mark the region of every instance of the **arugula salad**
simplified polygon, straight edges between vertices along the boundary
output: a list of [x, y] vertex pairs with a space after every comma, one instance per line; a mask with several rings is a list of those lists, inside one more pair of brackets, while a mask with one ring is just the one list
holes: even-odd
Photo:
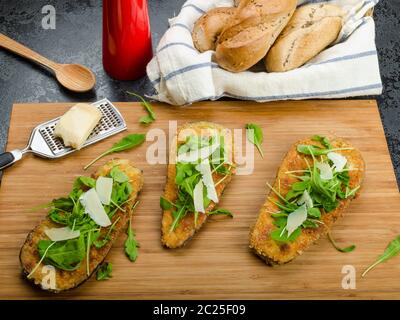
[[[209, 137], [203, 137], [195, 135], [191, 135], [178, 147], [176, 167], [176, 173], [175, 182], [178, 188], [177, 200], [173, 203], [163, 197], [160, 198], [160, 205], [163, 210], [172, 210], [173, 222], [170, 228], [170, 232], [174, 231], [178, 226], [182, 219], [189, 213], [194, 213], [194, 223], [196, 228], [199, 213], [210, 215], [218, 214], [232, 216], [230, 211], [223, 209], [218, 209], [211, 211], [206, 211], [212, 201], [216, 205], [219, 201], [216, 188], [228, 177], [232, 174], [232, 169], [235, 165], [229, 161], [223, 134], [215, 134]], [[218, 181], [213, 181], [215, 177]]]
[[317, 228], [322, 224], [321, 217], [322, 214], [331, 212], [339, 206], [341, 200], [354, 197], [360, 186], [351, 189], [349, 171], [357, 169], [349, 168], [346, 157], [336, 151], [349, 150], [353, 148], [334, 148], [326, 137], [314, 136], [312, 140], [321, 143], [322, 147], [317, 145], [297, 145], [297, 152], [312, 157], [312, 164], [305, 158], [307, 166], [305, 170], [290, 171], [285, 173], [300, 180], [292, 184], [290, 189], [285, 196], [281, 195], [279, 191], [268, 185], [277, 196], [279, 200], [275, 202], [272, 198], [268, 199], [275, 204], [280, 210], [270, 214], [274, 219], [274, 225], [278, 228], [271, 233], [271, 238], [276, 241], [287, 242], [293, 242], [300, 236], [302, 229], [309, 228]]
[[[132, 192], [132, 186], [127, 175], [115, 165], [107, 176], [101, 176], [96, 179], [84, 176], [78, 177], [73, 184], [73, 189], [67, 197], [55, 199], [44, 207], [49, 209], [48, 215], [49, 219], [60, 226], [56, 228], [47, 228], [44, 232], [50, 240], [40, 240], [37, 247], [40, 258], [38, 263], [28, 276], [28, 278], [33, 274], [42, 262], [53, 266], [61, 270], [70, 271], [77, 270], [81, 265], [82, 261], [86, 260], [86, 273], [90, 276], [90, 251], [93, 246], [98, 249], [104, 247], [111, 239], [111, 234], [120, 218], [112, 219], [118, 210], [126, 212], [127, 208], [123, 208], [130, 200], [130, 196]], [[129, 241], [135, 243], [134, 237], [130, 233]], [[136, 244], [129, 244], [128, 246], [136, 249]]]

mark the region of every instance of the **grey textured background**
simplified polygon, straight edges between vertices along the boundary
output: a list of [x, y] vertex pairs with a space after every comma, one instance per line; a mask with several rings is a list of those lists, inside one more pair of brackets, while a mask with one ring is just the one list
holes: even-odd
[[[97, 81], [95, 91], [84, 94], [75, 94], [62, 89], [56, 82], [51, 74], [39, 67], [3, 50], [0, 51], [0, 150], [4, 149], [7, 138], [10, 111], [13, 103], [20, 102], [94, 101], [107, 96], [111, 101], [127, 101], [132, 100], [125, 92], [131, 90], [142, 94], [151, 92], [152, 88], [149, 81], [145, 78], [132, 82], [119, 82], [108, 77], [102, 69], [101, 54], [101, 19], [102, 15], [101, 0], [0, 0], [0, 31], [50, 58], [62, 63], [81, 63], [91, 68], [96, 73]], [[379, 54], [381, 71], [384, 87], [383, 96], [377, 97], [388, 143], [398, 180], [400, 176], [400, 147], [399, 142], [400, 136], [398, 123], [400, 118], [400, 0], [381, 0], [374, 12], [377, 34], [376, 40]], [[167, 27], [169, 18], [178, 13], [185, 0], [149, 0], [149, 7], [154, 47]], [[57, 30], [44, 30], [41, 26], [41, 8], [47, 4], [51, 4], [57, 9]]]

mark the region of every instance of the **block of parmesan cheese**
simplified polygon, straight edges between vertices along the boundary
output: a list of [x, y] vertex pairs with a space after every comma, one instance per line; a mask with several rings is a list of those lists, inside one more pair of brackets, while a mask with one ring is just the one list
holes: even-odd
[[65, 146], [70, 146], [76, 149], [80, 149], [86, 141], [89, 136], [101, 119], [102, 115], [99, 109], [91, 105], [83, 103], [79, 103], [75, 105], [61, 117], [54, 130], [54, 135], [62, 139]]

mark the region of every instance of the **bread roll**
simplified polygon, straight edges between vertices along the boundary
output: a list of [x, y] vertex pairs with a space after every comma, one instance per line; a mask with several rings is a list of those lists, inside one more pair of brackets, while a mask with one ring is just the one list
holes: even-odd
[[222, 32], [217, 42], [215, 60], [224, 69], [234, 72], [238, 72], [246, 70], [254, 65], [264, 57], [273, 43], [290, 19], [296, 7], [297, 0], [241, 0], [236, 12]]
[[336, 6], [324, 3], [312, 4], [303, 6], [296, 10], [292, 18], [268, 53], [265, 60], [267, 71], [272, 72], [282, 72], [294, 69], [299, 67], [314, 57], [337, 39], [342, 27], [342, 21], [344, 14], [343, 10]]
[[192, 36], [194, 45], [198, 51], [202, 52], [210, 50], [215, 50], [215, 44], [218, 37], [230, 18], [232, 17], [236, 10], [236, 8], [230, 7], [218, 7], [220, 8], [215, 8], [202, 15], [196, 22], [193, 29]]

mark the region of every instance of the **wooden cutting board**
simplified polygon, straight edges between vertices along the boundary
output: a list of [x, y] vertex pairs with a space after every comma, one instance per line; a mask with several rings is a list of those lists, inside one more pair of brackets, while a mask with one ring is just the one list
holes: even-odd
[[[0, 299], [14, 298], [35, 299], [41, 298], [138, 299], [261, 299], [268, 298], [287, 299], [310, 298], [400, 298], [400, 257], [379, 266], [364, 278], [360, 277], [362, 271], [382, 253], [388, 242], [400, 233], [400, 198], [377, 107], [374, 101], [354, 101], [312, 101], [259, 104], [250, 102], [207, 102], [179, 108], [158, 104], [154, 105], [158, 120], [148, 128], [139, 125], [138, 118], [144, 114], [142, 107], [134, 103], [116, 103], [128, 124], [128, 131], [65, 158], [54, 161], [42, 159], [29, 155], [22, 161], [5, 171], [0, 191]], [[120, 238], [106, 259], [114, 264], [113, 279], [101, 282], [91, 279], [78, 288], [59, 295], [48, 294], [30, 286], [20, 275], [19, 250], [30, 230], [45, 216], [45, 212], [31, 212], [31, 208], [68, 193], [74, 178], [85, 173], [82, 167], [94, 157], [109, 147], [126, 133], [145, 132], [149, 129], [159, 128], [168, 134], [168, 120], [177, 120], [179, 125], [189, 121], [207, 120], [220, 123], [232, 129], [241, 128], [248, 122], [258, 123], [263, 127], [265, 141], [263, 146], [265, 159], [255, 153], [255, 169], [252, 175], [236, 176], [226, 191], [220, 205], [234, 212], [235, 218], [211, 219], [184, 249], [166, 250], [160, 245], [160, 230], [161, 212], [158, 201], [165, 182], [166, 165], [148, 165], [145, 155], [149, 142], [134, 150], [118, 155], [128, 158], [144, 170], [145, 184], [133, 222], [141, 248], [137, 263], [130, 263], [123, 253], [124, 235]], [[341, 246], [356, 244], [358, 249], [351, 253], [338, 253], [325, 238], [288, 265], [270, 268], [248, 250], [248, 235], [250, 226], [254, 223], [267, 192], [265, 181], [272, 182], [281, 160], [292, 143], [306, 136], [333, 133], [349, 140], [363, 152], [367, 167], [365, 185], [361, 197], [352, 203], [345, 216], [333, 228], [333, 236]], [[31, 129], [39, 123], [61, 115], [70, 107], [71, 103], [57, 104], [17, 104], [13, 106], [7, 150], [23, 147], [28, 139]], [[342, 289], [342, 268], [349, 265], [356, 269], [356, 289]], [[110, 157], [96, 164], [100, 165]]]

